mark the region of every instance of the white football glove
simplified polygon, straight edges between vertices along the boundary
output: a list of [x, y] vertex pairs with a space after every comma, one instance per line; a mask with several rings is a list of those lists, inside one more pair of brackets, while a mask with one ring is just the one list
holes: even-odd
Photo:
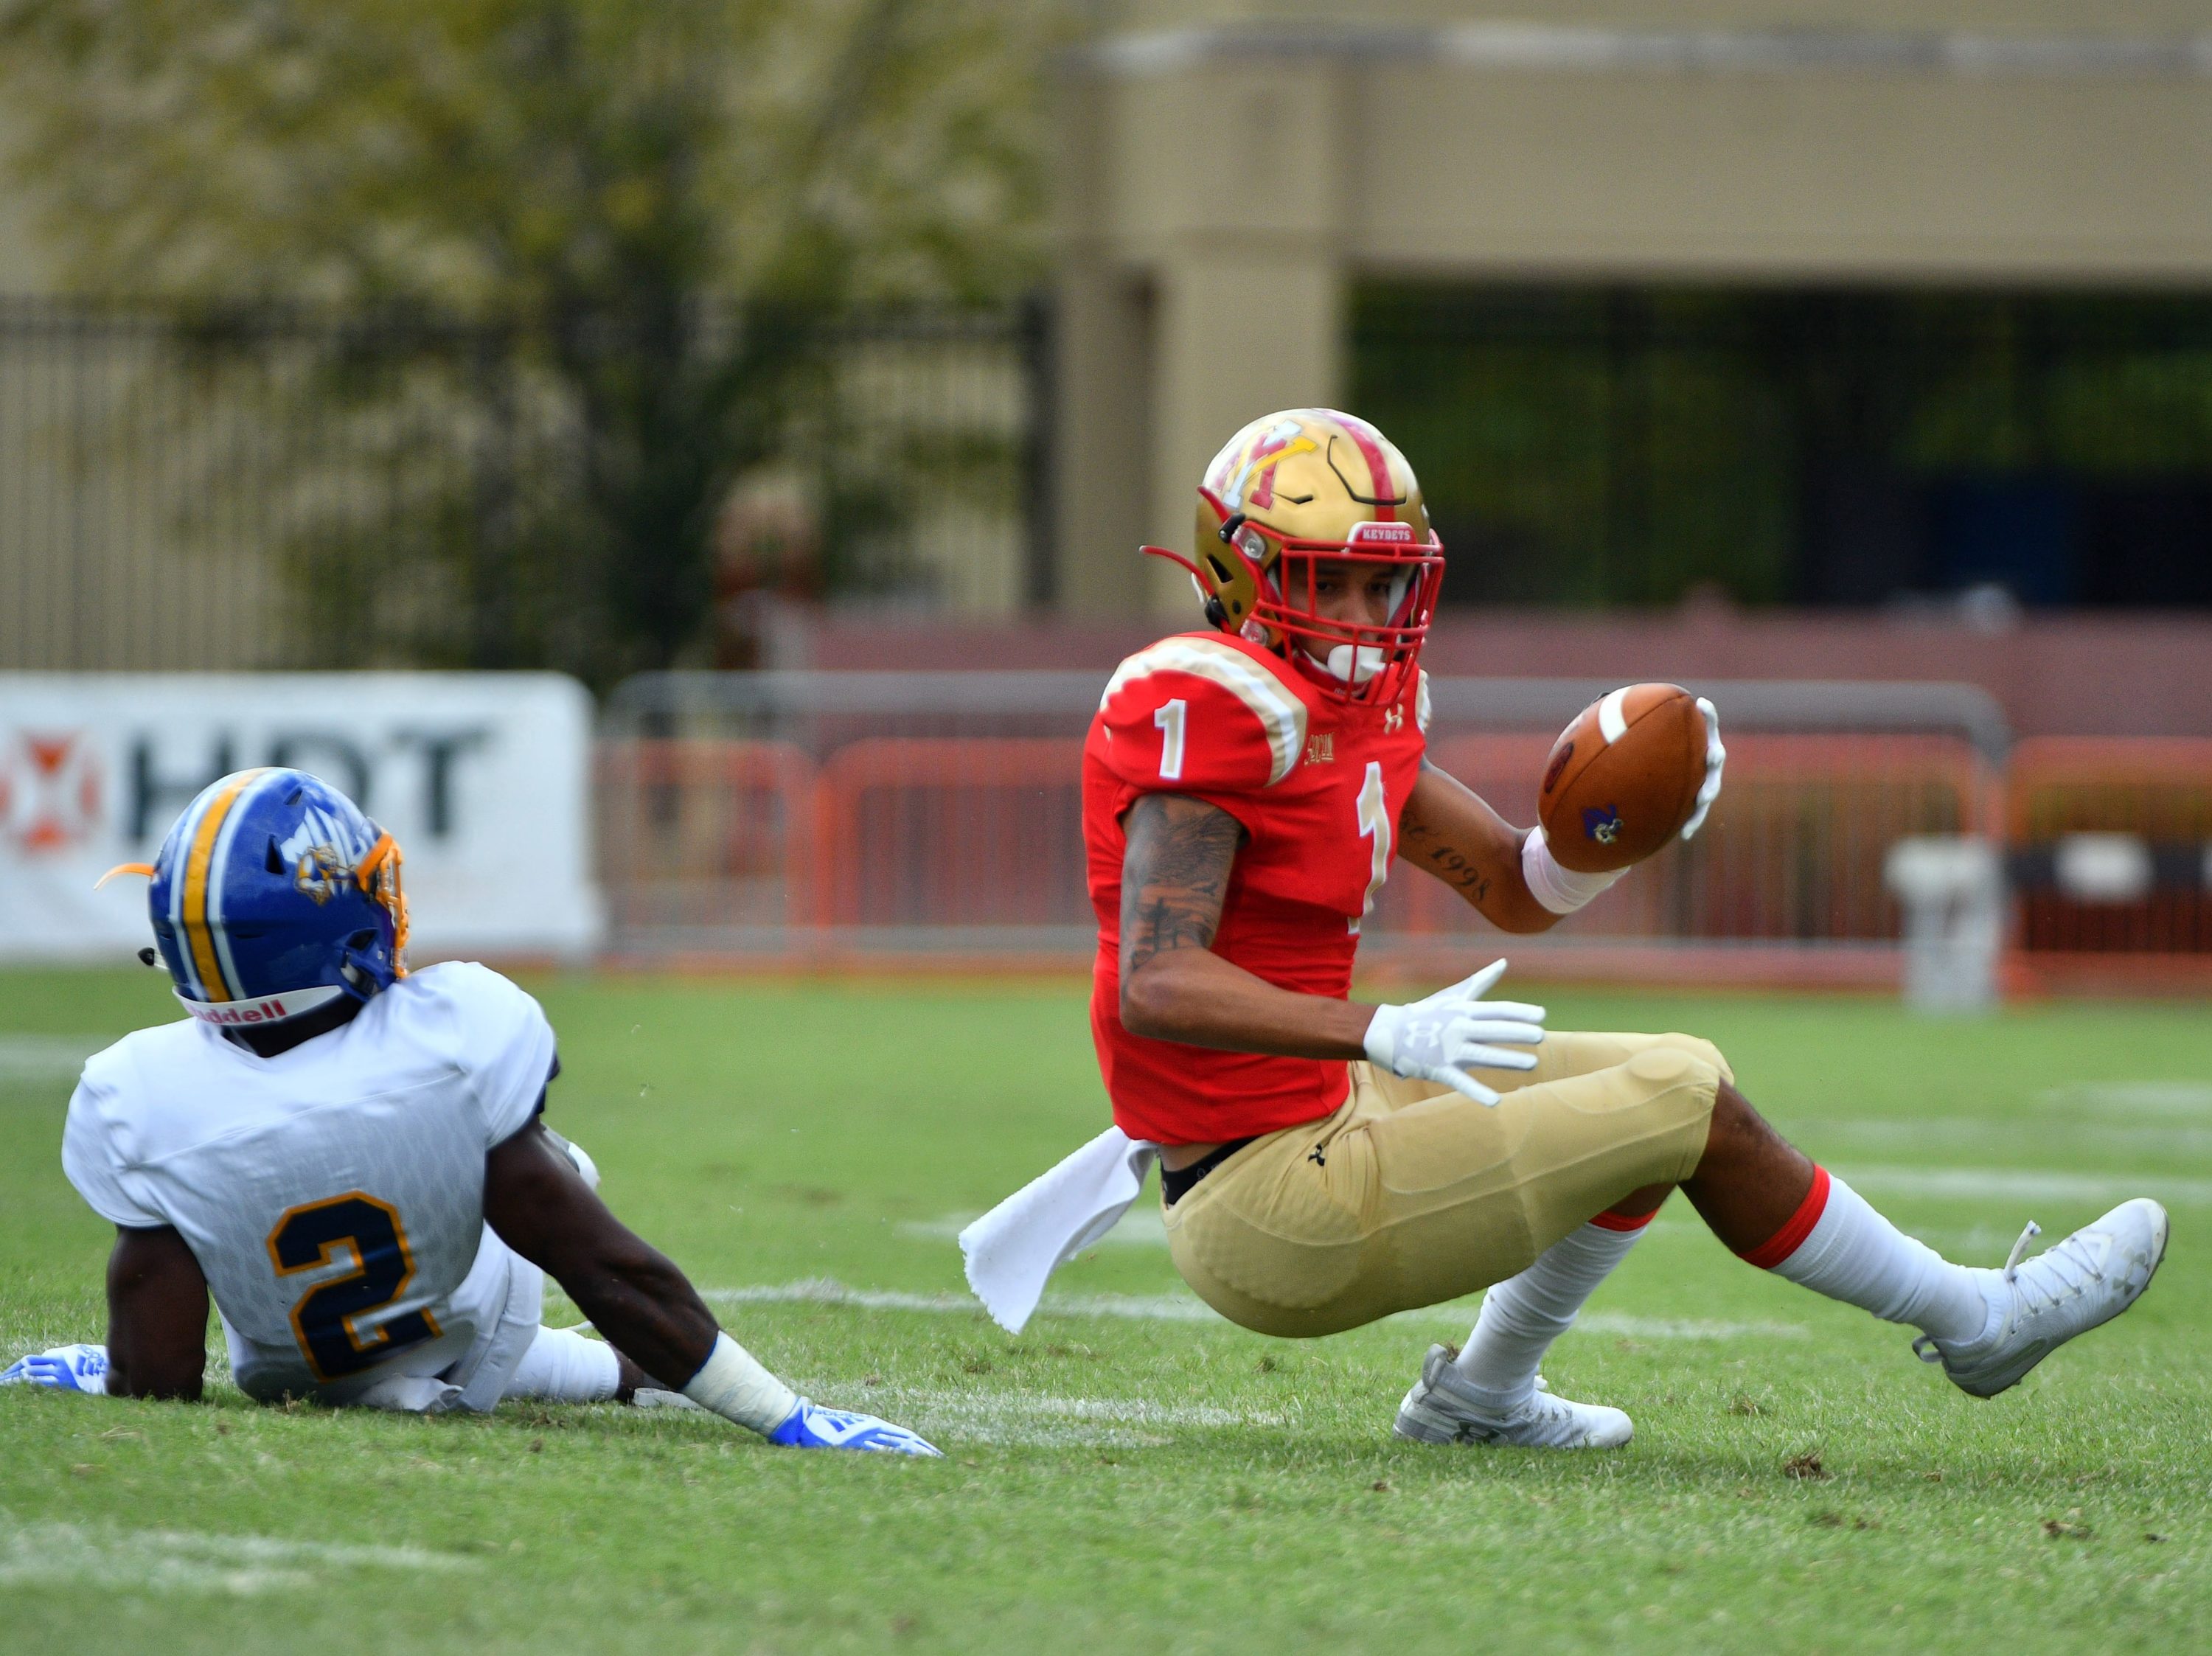
[[1495, 1044], [1534, 1045], [1543, 1041], [1546, 1008], [1519, 1003], [1486, 1003], [1481, 998], [1507, 969], [1502, 958], [1460, 983], [1418, 1002], [1378, 1006], [1364, 1037], [1369, 1060], [1401, 1077], [1445, 1084], [1485, 1107], [1496, 1107], [1500, 1095], [1466, 1073], [1471, 1066], [1526, 1071], [1536, 1067], [1536, 1055]]
[[106, 1390], [107, 1354], [104, 1344], [76, 1344], [26, 1356], [0, 1372], [0, 1385], [30, 1384], [54, 1389], [104, 1395]]
[[1707, 733], [1706, 773], [1699, 791], [1693, 812], [1680, 831], [1680, 838], [1687, 842], [1705, 822], [1710, 808], [1721, 794], [1726, 750], [1721, 740], [1717, 708], [1709, 698], [1698, 697], [1695, 704], [1705, 718]]

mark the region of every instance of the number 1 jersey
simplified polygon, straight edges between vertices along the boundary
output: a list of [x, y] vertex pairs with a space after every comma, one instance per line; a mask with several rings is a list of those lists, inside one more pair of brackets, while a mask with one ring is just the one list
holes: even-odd
[[1361, 923], [1382, 889], [1395, 850], [1397, 821], [1419, 773], [1427, 718], [1425, 676], [1393, 704], [1340, 703], [1271, 651], [1242, 640], [1209, 632], [1167, 638], [1122, 662], [1110, 680], [1086, 740], [1083, 813], [1089, 890], [1100, 929], [1091, 1013], [1094, 1038], [1116, 1124], [1133, 1137], [1162, 1143], [1209, 1143], [1253, 1136], [1328, 1115], [1341, 1104], [1349, 1087], [1344, 1062], [1235, 1053], [1133, 1035], [1118, 1020], [1124, 815], [1144, 793], [1169, 792], [1200, 799], [1231, 814], [1243, 828], [1212, 951], [1284, 990], [1338, 998], [1347, 997]]
[[342, 1403], [385, 1374], [441, 1374], [465, 1386], [506, 1322], [535, 1335], [542, 1277], [490, 1233], [482, 1213], [486, 1152], [533, 1119], [555, 1060], [554, 1034], [533, 998], [483, 966], [454, 961], [401, 978], [341, 1028], [264, 1059], [194, 1020], [141, 1029], [89, 1059], [68, 1112], [62, 1160], [72, 1184], [101, 1216], [126, 1228], [174, 1227], [199, 1263], [225, 1327], [235, 1379], [252, 1396], [318, 1395]]

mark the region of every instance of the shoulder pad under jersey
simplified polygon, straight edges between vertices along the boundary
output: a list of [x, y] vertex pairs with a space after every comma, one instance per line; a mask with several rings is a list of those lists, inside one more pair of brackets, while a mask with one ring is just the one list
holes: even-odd
[[1307, 706], [1270, 666], [1222, 639], [1179, 635], [1161, 640], [1123, 661], [1110, 680], [1100, 703], [1109, 765], [1125, 781], [1150, 789], [1180, 786], [1195, 792], [1246, 792], [1272, 786], [1291, 773], [1304, 749], [1308, 714]]

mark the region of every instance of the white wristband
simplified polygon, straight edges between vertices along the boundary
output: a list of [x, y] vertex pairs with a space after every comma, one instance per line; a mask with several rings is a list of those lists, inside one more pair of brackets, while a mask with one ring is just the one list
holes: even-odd
[[797, 1395], [725, 1333], [719, 1333], [714, 1350], [697, 1374], [682, 1389], [682, 1394], [702, 1407], [765, 1435], [771, 1434], [788, 1418], [798, 1404]]
[[1577, 912], [1617, 882], [1626, 870], [1585, 874], [1561, 867], [1550, 852], [1541, 824], [1530, 830], [1522, 846], [1522, 865], [1525, 883], [1540, 905], [1553, 914], [1563, 916]]

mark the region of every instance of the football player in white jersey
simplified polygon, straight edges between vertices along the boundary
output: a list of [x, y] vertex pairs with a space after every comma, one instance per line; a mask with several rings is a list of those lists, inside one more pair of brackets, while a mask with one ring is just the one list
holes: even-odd
[[[489, 1410], [504, 1398], [586, 1401], [674, 1393], [785, 1445], [936, 1454], [917, 1435], [871, 1416], [822, 1408], [795, 1394], [724, 1332], [680, 1270], [621, 1224], [599, 1199], [590, 1161], [538, 1119], [557, 1064], [552, 1029], [530, 995], [484, 966], [450, 962], [409, 974], [398, 846], [342, 794], [305, 772], [270, 767], [227, 776], [201, 792], [172, 828], [148, 874], [155, 943], [189, 1018], [131, 1034], [88, 1061], [67, 1114], [64, 1169], [88, 1204], [118, 1228], [107, 1270], [108, 1340], [28, 1356], [0, 1378], [117, 1396], [196, 1399], [203, 1391], [207, 1301], [216, 1302], [237, 1384], [251, 1396], [412, 1410]], [[543, 1277], [550, 1272], [606, 1340], [540, 1326]]]

